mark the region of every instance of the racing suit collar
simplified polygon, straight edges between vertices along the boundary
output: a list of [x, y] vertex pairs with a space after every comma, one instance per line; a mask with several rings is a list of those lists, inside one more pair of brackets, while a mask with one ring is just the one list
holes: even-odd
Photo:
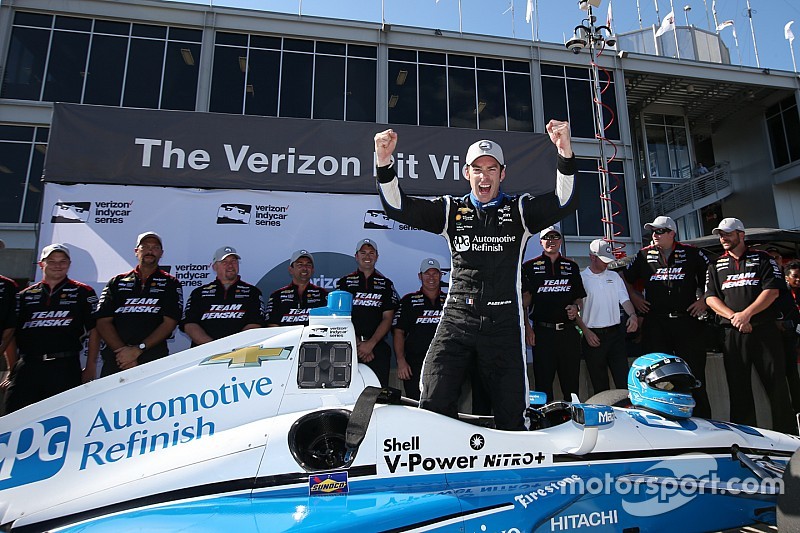
[[474, 194], [473, 192], [470, 192], [468, 196], [471, 201], [476, 208], [482, 211], [490, 207], [495, 207], [499, 205], [506, 197], [505, 193], [499, 188], [498, 194], [495, 198], [485, 203], [480, 202]]

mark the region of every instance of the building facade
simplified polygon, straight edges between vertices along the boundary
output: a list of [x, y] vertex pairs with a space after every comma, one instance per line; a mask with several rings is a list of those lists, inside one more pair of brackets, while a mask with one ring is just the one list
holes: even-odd
[[[74, 0], [69, 11], [53, 0], [17, 0], [0, 5], [0, 200], [0, 237], [7, 247], [0, 251], [0, 273], [20, 278], [32, 276], [38, 222], [41, 216], [42, 176], [54, 101], [120, 107], [489, 130], [542, 133], [549, 118], [570, 120], [579, 169], [580, 205], [578, 212], [562, 223], [569, 256], [586, 256], [588, 242], [602, 235], [598, 133], [588, 54], [573, 54], [562, 45], [405, 27], [157, 1]], [[642, 223], [662, 213], [678, 220], [681, 239], [705, 235], [723, 216], [737, 216], [749, 226], [800, 227], [800, 117], [797, 104], [798, 77], [791, 73], [607, 49], [599, 58], [607, 158], [615, 210], [615, 231], [630, 256], [642, 242]], [[699, 162], [710, 171], [698, 173]]]

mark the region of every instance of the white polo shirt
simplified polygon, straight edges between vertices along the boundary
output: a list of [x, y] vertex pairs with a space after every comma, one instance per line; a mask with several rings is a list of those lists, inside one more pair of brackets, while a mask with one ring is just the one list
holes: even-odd
[[588, 328], [603, 328], [620, 324], [620, 306], [629, 299], [625, 285], [621, 277], [617, 272], [607, 269], [599, 274], [593, 273], [588, 266], [581, 274], [582, 279], [587, 296], [583, 301], [582, 318]]

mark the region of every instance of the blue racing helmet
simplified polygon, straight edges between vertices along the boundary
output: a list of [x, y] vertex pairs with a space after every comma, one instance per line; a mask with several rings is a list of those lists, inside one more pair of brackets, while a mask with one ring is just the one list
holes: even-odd
[[690, 418], [696, 403], [690, 391], [700, 386], [700, 382], [696, 380], [689, 367], [682, 358], [662, 353], [649, 353], [636, 359], [629, 370], [628, 379], [628, 387], [631, 403], [635, 406], [672, 418]]

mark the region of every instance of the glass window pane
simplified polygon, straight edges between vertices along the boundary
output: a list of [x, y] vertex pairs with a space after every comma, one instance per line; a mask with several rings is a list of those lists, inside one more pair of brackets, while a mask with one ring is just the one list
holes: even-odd
[[590, 77], [590, 70], [586, 68], [570, 67], [565, 67], [565, 73], [567, 78], [571, 78], [584, 79], [588, 80]]
[[160, 109], [183, 110], [195, 111], [199, 65], [201, 49], [201, 44], [170, 42], [167, 45], [167, 50]]
[[663, 126], [652, 126], [648, 125], [645, 129], [647, 138], [648, 156], [650, 164], [650, 177], [660, 177], [671, 178], [672, 174], [670, 165], [666, 131]]
[[7, 98], [39, 101], [50, 35], [50, 31], [15, 27], [12, 32], [5, 72], [3, 78], [2, 97]]
[[48, 142], [49, 134], [49, 127], [37, 127], [35, 134], [35, 141], [38, 142], [44, 143]]
[[162, 39], [166, 39], [167, 28], [166, 26], [162, 26], [134, 23], [132, 29], [132, 35], [140, 37]]
[[340, 55], [344, 56], [346, 53], [346, 45], [343, 43], [339, 43], [320, 41], [316, 41], [316, 53], [319, 54]]
[[573, 137], [577, 137], [594, 138], [595, 134], [593, 103], [590, 85], [588, 81], [568, 79], [567, 84], [571, 133]]
[[389, 123], [417, 125], [417, 76], [415, 63], [388, 62], [388, 84], [389, 88], [388, 115]]
[[23, 196], [27, 174], [31, 147], [31, 143], [16, 143], [0, 142], [0, 189], [3, 193], [0, 197], [0, 222], [19, 222]]
[[92, 41], [88, 75], [84, 95], [84, 103], [101, 105], [120, 106], [128, 42], [128, 38], [94, 34]]
[[248, 36], [245, 34], [222, 32], [217, 31], [215, 39], [215, 44], [222, 44], [238, 46], [247, 46]]
[[419, 65], [419, 124], [433, 126], [448, 126], [448, 121], [446, 72], [444, 67], [427, 65]]
[[377, 58], [377, 47], [373, 46], [369, 46], [357, 45], [349, 44], [347, 50], [348, 55], [352, 57], [372, 58], [373, 59]]
[[[598, 161], [594, 159], [577, 159], [577, 163], [579, 170], [576, 180], [579, 191], [579, 202], [578, 213], [580, 236], [604, 236], [604, 225], [602, 221], [600, 193], [600, 187], [598, 167]], [[612, 163], [611, 169], [617, 173], [620, 181], [616, 189], [611, 196], [615, 203], [612, 204], [612, 209], [615, 213], [613, 222], [618, 223], [623, 227], [615, 226], [614, 231], [621, 231], [620, 236], [629, 236], [629, 225], [627, 213], [624, 180], [622, 173], [621, 163]], [[616, 183], [613, 177], [609, 175], [609, 187], [613, 189]]]
[[57, 15], [55, 21], [55, 29], [62, 29], [79, 31], [90, 32], [92, 28], [92, 19], [86, 18], [71, 17], [65, 16]]
[[771, 118], [767, 119], [767, 124], [772, 152], [774, 166], [777, 168], [790, 163], [788, 149], [783, 128], [783, 122], [780, 115]]
[[462, 67], [475, 68], [475, 59], [473, 56], [469, 56], [453, 54], [448, 54], [448, 64], [451, 66], [458, 66]]
[[261, 48], [275, 50], [281, 50], [281, 38], [277, 37], [259, 36], [255, 35], [251, 35], [250, 40], [250, 44], [251, 48]]
[[196, 42], [199, 43], [202, 39], [202, 30], [170, 27], [169, 30], [169, 40], [178, 41]]
[[22, 222], [33, 223], [40, 221], [40, 215], [43, 186], [42, 177], [47, 144], [36, 144], [34, 148], [27, 188], [27, 193], [25, 199], [25, 204], [23, 213]]
[[[278, 90], [280, 70], [280, 52], [273, 50], [251, 50], [245, 97], [245, 113], [250, 115], [271, 116], [278, 116]], [[241, 94], [241, 86], [239, 90]]]
[[247, 65], [246, 49], [223, 46], [215, 46], [209, 110], [215, 112], [242, 114], [245, 76]]
[[317, 55], [315, 65], [313, 118], [344, 120], [345, 58], [320, 55]]
[[419, 51], [418, 55], [419, 57], [419, 63], [435, 64], [440, 65], [446, 65], [446, 58], [445, 54], [429, 52]]
[[128, 36], [130, 31], [130, 23], [126, 23], [101, 20], [95, 20], [94, 32], [98, 33]]
[[412, 62], [416, 62], [417, 58], [416, 50], [408, 50], [404, 49], [390, 48], [388, 52], [388, 56], [389, 60], [394, 60]]
[[43, 100], [48, 101], [71, 102], [76, 103], [80, 102], [83, 85], [89, 41], [89, 34], [61, 32], [54, 32]]
[[543, 97], [544, 120], [546, 122], [552, 119], [560, 120], [564, 121], [569, 119], [567, 104], [565, 81], [561, 78], [541, 77]]
[[346, 120], [352, 121], [375, 122], [376, 116], [377, 61], [369, 59], [360, 59], [348, 58], [346, 104]]
[[[618, 140], [620, 137], [616, 101], [615, 84], [611, 83], [606, 88], [601, 97], [602, 102], [610, 108], [603, 107], [603, 117], [605, 129], [605, 136], [610, 139]], [[601, 92], [606, 87], [603, 81], [601, 83]]]
[[[789, 155], [791, 161], [797, 161], [800, 157], [800, 119], [798, 116], [798, 109], [796, 105], [787, 109], [783, 116], [784, 118], [784, 124], [786, 131], [786, 137], [789, 147]], [[795, 97], [791, 97], [792, 101]]]
[[496, 70], [502, 70], [502, 60], [498, 59], [480, 57], [476, 57], [476, 64], [477, 68], [481, 69]]
[[25, 126], [4, 125], [0, 124], [0, 140], [7, 141], [13, 140], [14, 141], [26, 141], [30, 142], [33, 138], [35, 131], [35, 127]]
[[448, 70], [449, 76], [449, 89], [450, 127], [477, 128], [476, 92], [475, 81], [475, 71], [471, 69], [452, 68]]
[[546, 76], [564, 77], [564, 67], [560, 65], [545, 64], [540, 64], [541, 75]]
[[478, 126], [481, 129], [500, 130], [506, 130], [505, 117], [503, 74], [500, 72], [477, 70], [478, 95]]
[[33, 27], [51, 28], [53, 19], [52, 15], [48, 15], [36, 13], [32, 13], [17, 11], [14, 17], [14, 25], [35, 26]]
[[516, 74], [506, 73], [505, 78], [506, 90], [507, 126], [509, 131], [522, 131], [533, 132], [533, 116], [530, 77], [528, 74]]
[[505, 60], [505, 70], [508, 72], [513, 72], [529, 74], [530, 72], [530, 63], [528, 62], [519, 61]]
[[159, 105], [159, 97], [164, 53], [165, 41], [135, 39], [131, 39], [128, 65], [123, 102], [123, 106], [128, 107], [150, 108], [157, 109]]
[[284, 117], [311, 118], [313, 56], [308, 54], [284, 53], [281, 78], [280, 115]]
[[297, 39], [293, 39], [286, 38], [284, 41], [284, 50], [287, 50], [303, 52], [314, 52], [314, 41], [310, 40]]

